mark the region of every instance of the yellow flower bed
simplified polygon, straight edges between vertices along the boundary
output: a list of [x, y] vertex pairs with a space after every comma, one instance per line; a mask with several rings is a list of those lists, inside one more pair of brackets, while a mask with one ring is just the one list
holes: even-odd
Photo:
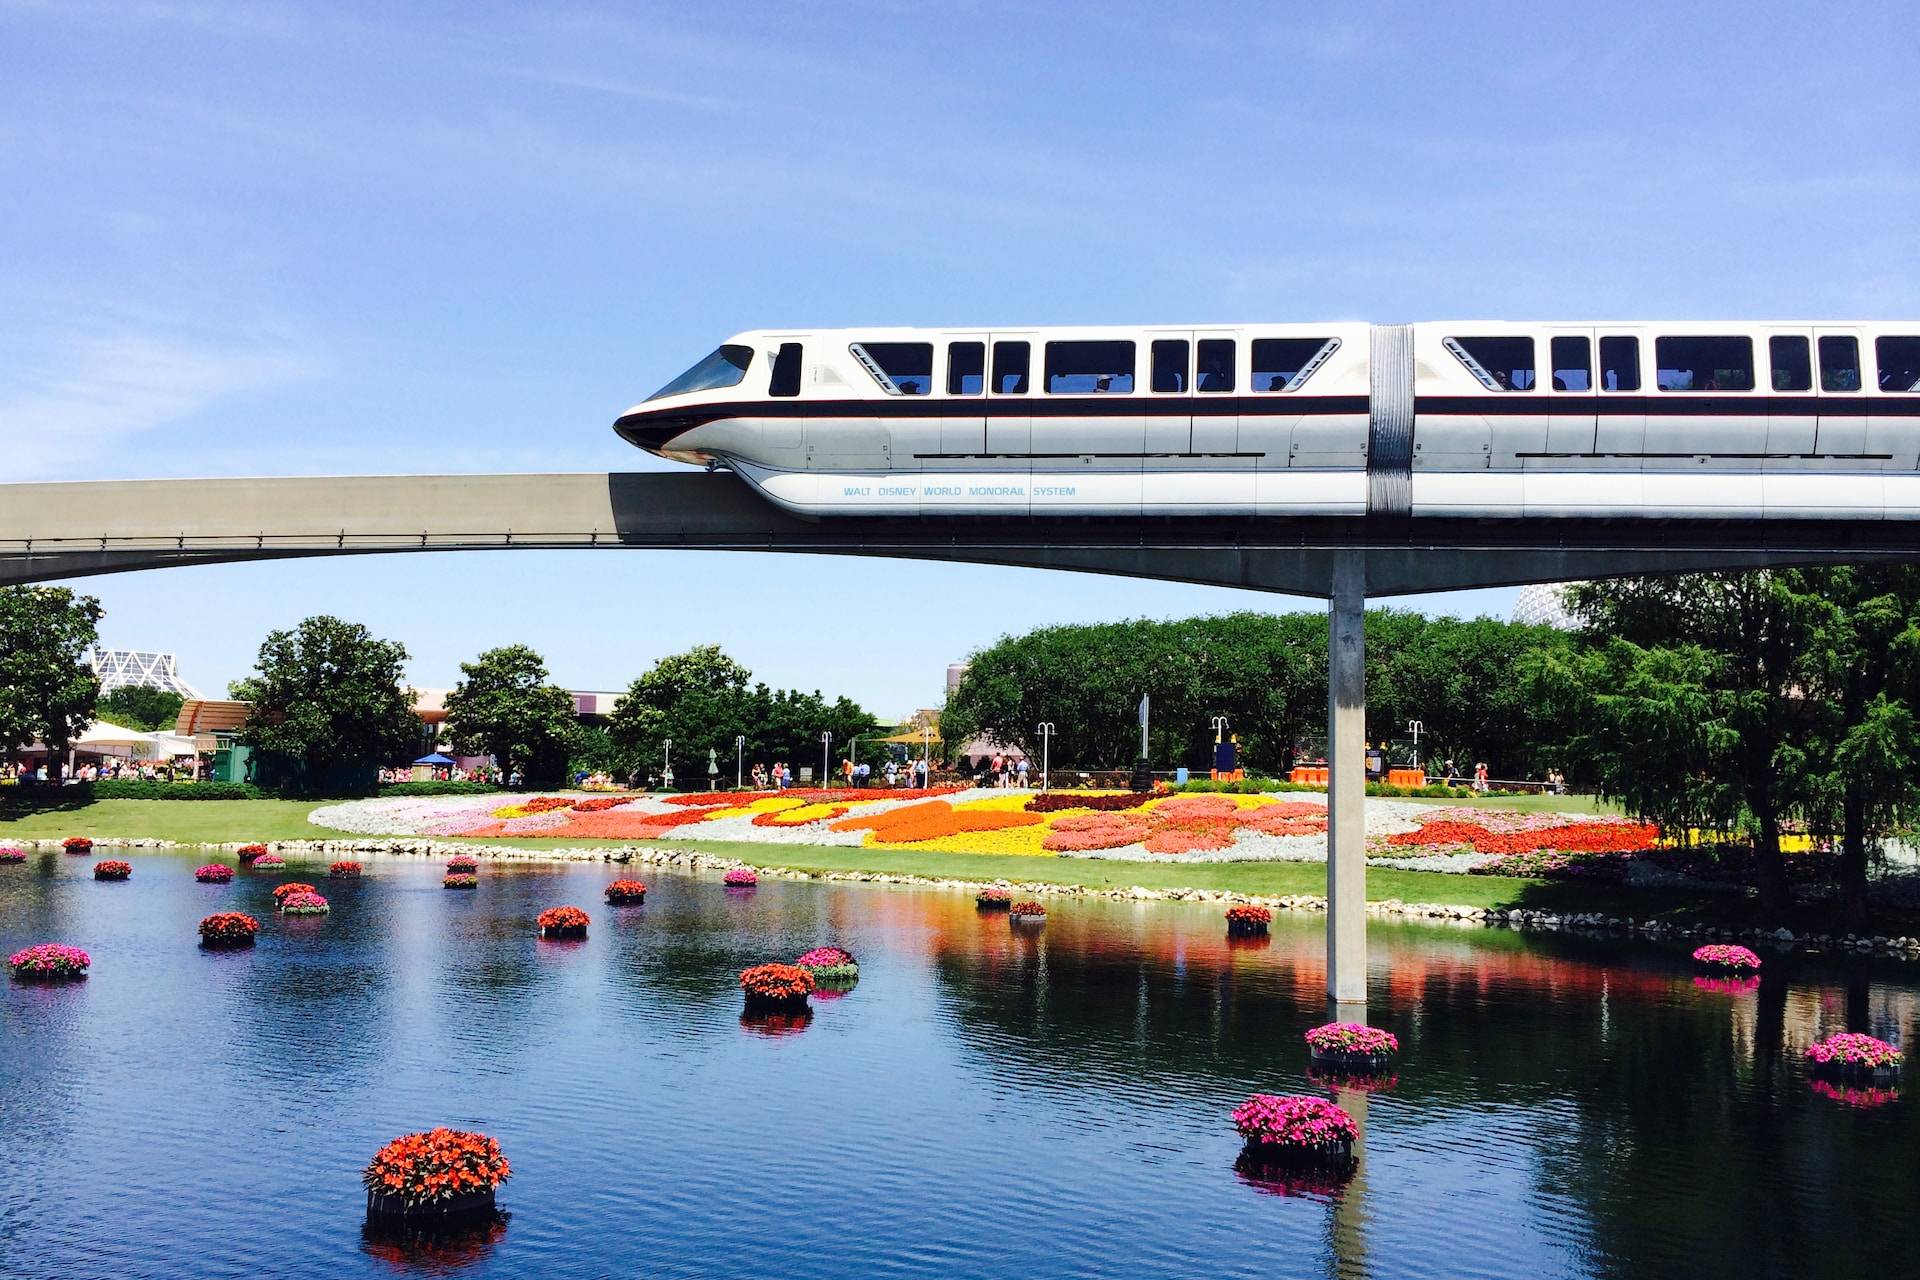
[[733, 817], [752, 816], [767, 812], [779, 812], [803, 806], [806, 802], [799, 798], [779, 796], [762, 798], [747, 805], [707, 811], [702, 821]]
[[863, 842], [868, 847], [908, 851], [927, 850], [968, 854], [1054, 857], [1059, 856], [1042, 848], [1041, 843], [1049, 829], [1044, 824], [987, 831], [963, 832], [911, 843], [880, 843], [870, 831]]

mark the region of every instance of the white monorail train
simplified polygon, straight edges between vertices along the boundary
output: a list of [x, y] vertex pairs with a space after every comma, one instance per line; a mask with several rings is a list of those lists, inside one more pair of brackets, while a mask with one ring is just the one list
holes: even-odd
[[1472, 322], [1374, 326], [1359, 323], [1007, 330], [856, 329], [742, 333], [618, 420], [615, 430], [633, 444], [668, 458], [730, 468], [776, 504], [803, 515], [1197, 515], [1920, 519], [1920, 323], [1725, 323], [1536, 324]]

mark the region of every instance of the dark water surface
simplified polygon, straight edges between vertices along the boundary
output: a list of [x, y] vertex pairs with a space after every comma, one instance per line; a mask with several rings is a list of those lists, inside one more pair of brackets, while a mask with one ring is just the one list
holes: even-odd
[[[91, 882], [88, 859], [49, 854], [0, 871], [0, 948], [57, 939], [90, 949], [94, 975], [81, 985], [0, 985], [0, 1276], [24, 1277], [395, 1275], [584, 1276], [1817, 1276], [1920, 1274], [1920, 1129], [1912, 1097], [1860, 1108], [1815, 1092], [1799, 1057], [1810, 1038], [1849, 1026], [1908, 1044], [1920, 976], [1911, 966], [1772, 957], [1759, 990], [1729, 995], [1697, 988], [1683, 947], [1374, 924], [1371, 1020], [1400, 1035], [1403, 1064], [1390, 1091], [1341, 1097], [1364, 1116], [1364, 1168], [1343, 1191], [1285, 1194], [1237, 1175], [1229, 1109], [1253, 1091], [1308, 1091], [1302, 1032], [1324, 1019], [1319, 917], [1281, 918], [1266, 949], [1228, 948], [1218, 907], [1060, 900], [1042, 933], [1019, 936], [954, 892], [769, 882], [746, 894], [652, 871], [643, 908], [604, 907], [608, 867], [485, 867], [477, 893], [442, 891], [437, 864], [371, 860], [363, 882], [322, 884], [335, 912], [316, 922], [272, 918], [269, 889], [323, 866], [196, 885], [188, 855], [136, 855], [129, 884]], [[500, 1139], [515, 1169], [499, 1200], [509, 1219], [486, 1237], [422, 1252], [363, 1238], [359, 1168], [386, 1138], [437, 1124], [483, 1129]], [[787, 1035], [743, 1023], [736, 971], [828, 941], [859, 954], [862, 981]], [[264, 922], [253, 951], [210, 955], [195, 946], [196, 921], [214, 909], [246, 909]], [[568, 901], [595, 917], [586, 943], [550, 945], [531, 936], [536, 912]]]

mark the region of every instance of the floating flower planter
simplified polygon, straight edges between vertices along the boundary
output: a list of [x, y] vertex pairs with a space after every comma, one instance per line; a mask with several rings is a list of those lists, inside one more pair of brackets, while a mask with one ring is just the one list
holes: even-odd
[[480, 865], [477, 857], [463, 854], [450, 857], [446, 864], [446, 871], [451, 874], [477, 874]]
[[1897, 1081], [1904, 1063], [1904, 1055], [1897, 1047], [1885, 1041], [1864, 1034], [1843, 1032], [1830, 1035], [1810, 1045], [1806, 1051], [1812, 1073], [1817, 1077], [1851, 1083], [1884, 1085]]
[[285, 860], [278, 855], [267, 853], [262, 853], [253, 858], [250, 865], [256, 870], [276, 870], [285, 868]]
[[472, 872], [464, 873], [450, 872], [443, 877], [443, 888], [455, 890], [471, 890], [477, 888], [478, 876]]
[[1714, 971], [1736, 973], [1750, 973], [1758, 971], [1762, 963], [1761, 958], [1753, 951], [1743, 946], [1724, 944], [1712, 944], [1699, 947], [1691, 955], [1697, 964]]
[[23, 863], [26, 858], [25, 852], [18, 848], [9, 846], [0, 848], [0, 865]]
[[723, 876], [723, 884], [729, 888], [747, 888], [756, 887], [758, 880], [757, 873], [750, 868], [744, 867], [734, 867], [725, 872]]
[[226, 949], [250, 946], [254, 944], [259, 928], [259, 922], [250, 915], [238, 912], [222, 912], [207, 916], [200, 922], [198, 929], [202, 946], [213, 949]]
[[1226, 913], [1227, 932], [1230, 937], [1250, 937], [1267, 935], [1272, 916], [1271, 910], [1263, 906], [1248, 904], [1239, 904], [1229, 908]]
[[585, 911], [575, 906], [567, 905], [543, 910], [537, 919], [540, 936], [547, 939], [564, 940], [577, 940], [586, 938], [590, 918]]
[[1316, 1064], [1345, 1071], [1381, 1071], [1390, 1067], [1399, 1048], [1397, 1038], [1390, 1032], [1357, 1023], [1330, 1023], [1311, 1029], [1304, 1034], [1311, 1060]]
[[1358, 1137], [1358, 1127], [1346, 1110], [1318, 1096], [1255, 1094], [1231, 1113], [1234, 1125], [1247, 1146], [1248, 1153], [1266, 1160], [1344, 1167], [1352, 1162], [1352, 1144]]
[[129, 879], [132, 873], [132, 867], [128, 862], [117, 860], [102, 860], [93, 866], [93, 878], [99, 881], [124, 881]]
[[330, 863], [328, 874], [330, 879], [356, 879], [361, 877], [363, 870], [363, 865], [359, 861], [344, 860]]
[[842, 947], [830, 945], [813, 949], [799, 956], [794, 965], [811, 973], [817, 985], [846, 985], [857, 981], [859, 974], [857, 961], [851, 952]]
[[9, 956], [8, 965], [13, 977], [33, 981], [58, 981], [84, 978], [91, 964], [89, 953], [79, 948], [59, 943], [43, 943], [28, 947]]
[[268, 853], [268, 848], [265, 844], [251, 843], [240, 847], [238, 851], [238, 859], [243, 864], [254, 864], [258, 858]]
[[976, 896], [976, 906], [980, 911], [1005, 911], [1011, 907], [1012, 899], [1010, 894], [1007, 890], [989, 888], [978, 892]]
[[202, 883], [229, 883], [234, 877], [234, 870], [225, 864], [207, 864], [195, 869], [194, 874], [195, 880]]
[[63, 851], [69, 854], [82, 855], [90, 854], [94, 846], [92, 839], [84, 836], [70, 836], [63, 839], [61, 843]]
[[277, 886], [271, 891], [276, 907], [282, 906], [287, 898], [296, 894], [309, 893], [316, 893], [318, 889], [314, 885], [303, 882], [287, 882]]
[[330, 905], [327, 899], [316, 892], [307, 891], [288, 895], [280, 900], [279, 908], [283, 916], [294, 917], [306, 917], [324, 915], [330, 913]]
[[793, 1009], [805, 1006], [817, 985], [812, 972], [796, 965], [770, 963], [751, 967], [740, 972], [739, 980], [748, 1009], [769, 1010]]
[[1044, 924], [1047, 916], [1046, 907], [1037, 901], [1029, 900], [1011, 904], [1008, 909], [1010, 923], [1015, 926]]
[[510, 1165], [496, 1140], [480, 1133], [439, 1128], [394, 1139], [379, 1150], [362, 1173], [367, 1195], [367, 1212], [370, 1219], [445, 1219], [486, 1214], [494, 1210], [496, 1189], [511, 1176]]
[[608, 884], [604, 892], [606, 902], [610, 905], [636, 905], [644, 902], [647, 887], [643, 882], [627, 879], [620, 879]]

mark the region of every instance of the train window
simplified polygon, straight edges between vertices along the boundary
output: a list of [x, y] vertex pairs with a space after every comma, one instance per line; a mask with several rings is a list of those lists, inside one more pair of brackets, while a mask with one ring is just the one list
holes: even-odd
[[1445, 338], [1444, 345], [1488, 389], [1500, 391], [1531, 391], [1535, 386], [1534, 343], [1531, 337], [1504, 337], [1483, 337]]
[[1201, 339], [1197, 344], [1197, 364], [1196, 387], [1200, 393], [1229, 393], [1235, 390], [1236, 342], [1232, 339]]
[[1154, 341], [1151, 348], [1151, 391], [1158, 393], [1181, 393], [1187, 390], [1188, 361], [1189, 343], [1185, 340], [1164, 339]]
[[1733, 392], [1753, 390], [1755, 385], [1751, 338], [1743, 336], [1678, 336], [1656, 338], [1657, 385], [1661, 391], [1698, 392]]
[[1008, 394], [1023, 395], [1027, 393], [1030, 362], [1030, 347], [1026, 341], [995, 342], [993, 356], [993, 389], [996, 394]]
[[1558, 336], [1551, 339], [1550, 350], [1554, 391], [1586, 392], [1591, 390], [1591, 340], [1583, 336]]
[[1812, 389], [1810, 345], [1807, 337], [1794, 335], [1781, 335], [1769, 338], [1769, 351], [1771, 370], [1771, 389], [1776, 392], [1803, 392]]
[[927, 395], [932, 388], [932, 343], [907, 343], [873, 342], [851, 344], [849, 350], [868, 370], [882, 386], [892, 394], [909, 395]]
[[1920, 391], [1920, 336], [1879, 337], [1876, 341], [1876, 353], [1878, 369], [1878, 386], [1883, 391], [1902, 393]]
[[1258, 339], [1251, 343], [1251, 391], [1294, 391], [1312, 375], [1338, 345], [1338, 339], [1318, 338], [1298, 339]]
[[801, 383], [803, 348], [802, 343], [785, 343], [780, 346], [774, 356], [770, 376], [769, 395], [775, 397], [791, 397], [799, 395]]
[[1050, 394], [1128, 394], [1134, 389], [1135, 343], [1123, 340], [1050, 342], [1046, 344], [1046, 391]]
[[1854, 392], [1862, 389], [1862, 382], [1857, 339], [1851, 336], [1831, 335], [1819, 337], [1818, 344], [1822, 390], [1830, 392]]
[[948, 395], [969, 396], [981, 394], [984, 389], [985, 349], [984, 342], [952, 342], [948, 349], [947, 391]]
[[1601, 370], [1600, 386], [1605, 392], [1631, 392], [1640, 390], [1639, 339], [1631, 336], [1609, 336], [1600, 338], [1599, 347]]
[[649, 400], [698, 391], [724, 388], [737, 385], [743, 380], [751, 362], [753, 351], [746, 345], [728, 344], [722, 346], [654, 393]]

